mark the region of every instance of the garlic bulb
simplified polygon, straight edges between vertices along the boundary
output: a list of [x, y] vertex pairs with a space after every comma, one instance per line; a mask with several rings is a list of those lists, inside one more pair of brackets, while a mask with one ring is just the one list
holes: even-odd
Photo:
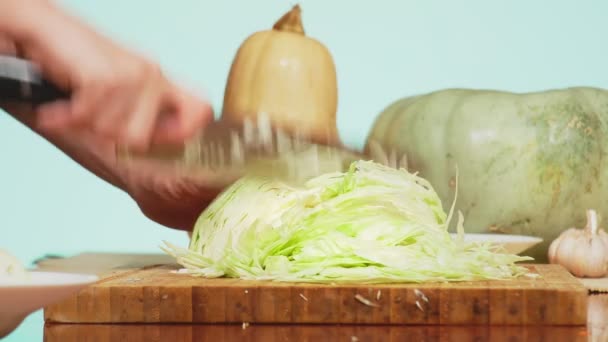
[[587, 224], [584, 229], [570, 228], [561, 233], [561, 235], [552, 242], [548, 252], [549, 262], [553, 264], [559, 264], [563, 266], [574, 275], [578, 277], [585, 277], [594, 278], [603, 277], [608, 274], [608, 234], [602, 229], [598, 227], [598, 216], [595, 210], [587, 210]]

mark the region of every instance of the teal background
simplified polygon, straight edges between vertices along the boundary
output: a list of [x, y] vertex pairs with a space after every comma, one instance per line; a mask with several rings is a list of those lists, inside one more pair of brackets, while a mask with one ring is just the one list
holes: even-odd
[[[307, 34], [322, 41], [333, 54], [338, 70], [339, 94], [338, 124], [343, 140], [351, 146], [360, 148], [376, 115], [391, 102], [403, 96], [450, 87], [490, 88], [514, 91], [531, 91], [580, 85], [608, 88], [606, 69], [608, 22], [608, 1], [524, 0], [496, 1], [382, 0], [378, 1], [302, 0], [303, 16]], [[162, 239], [181, 245], [187, 244], [186, 234], [161, 227], [145, 218], [127, 195], [96, 178], [57, 150], [6, 115], [0, 113], [0, 247], [8, 249], [28, 264], [45, 253], [73, 254], [84, 251], [157, 252]], [[145, 53], [162, 64], [168, 73], [209, 97], [216, 110], [220, 109], [227, 74], [236, 49], [250, 33], [270, 27], [294, 3], [282, 0], [177, 0], [173, 1], [117, 0], [63, 0], [66, 8], [107, 34], [129, 46]], [[6, 341], [41, 341], [43, 324], [41, 311], [29, 317]]]

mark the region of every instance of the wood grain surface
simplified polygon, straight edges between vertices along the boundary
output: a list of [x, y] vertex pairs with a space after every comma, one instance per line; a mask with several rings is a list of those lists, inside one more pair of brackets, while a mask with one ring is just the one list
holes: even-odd
[[[103, 276], [100, 281], [66, 300], [45, 308], [45, 320], [49, 322], [70, 323], [238, 323], [297, 324], [301, 323], [322, 324], [480, 325], [585, 325], [587, 317], [587, 289], [559, 265], [528, 265], [532, 270], [542, 276], [536, 279], [525, 278], [511, 281], [487, 281], [452, 283], [360, 285], [328, 285], [281, 283], [230, 279], [206, 279], [171, 273], [178, 265], [148, 263], [148, 261], [165, 261], [158, 257], [128, 258], [127, 264], [115, 259], [103, 267], [99, 266], [103, 257], [90, 255], [79, 259], [96, 260], [95, 272]], [[62, 259], [41, 263], [41, 269], [61, 270]], [[68, 259], [62, 261], [74, 267], [84, 267], [80, 263]]]
[[583, 327], [527, 326], [432, 326], [368, 325], [252, 325], [243, 327], [243, 325], [163, 324], [46, 324], [44, 330], [44, 342], [147, 342], [151, 341], [160, 342], [314, 342], [334, 341], [355, 342], [394, 342], [413, 341], [417, 342], [432, 341], [460, 342], [479, 341], [506, 342], [538, 342], [542, 341], [559, 342], [588, 342], [587, 328]]

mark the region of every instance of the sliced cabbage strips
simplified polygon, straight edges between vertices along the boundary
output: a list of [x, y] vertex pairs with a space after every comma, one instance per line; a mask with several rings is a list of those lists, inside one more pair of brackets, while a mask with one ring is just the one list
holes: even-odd
[[[403, 169], [396, 169], [369, 161], [358, 161], [351, 164], [347, 172], [326, 174], [312, 179], [302, 188], [294, 188], [281, 182], [260, 178], [242, 178], [226, 190], [202, 213], [195, 226], [189, 248], [181, 248], [165, 242], [164, 251], [173, 256], [184, 268], [180, 272], [206, 277], [228, 277], [296, 282], [339, 283], [349, 282], [372, 283], [461, 281], [514, 278], [527, 273], [527, 269], [515, 263], [532, 258], [494, 252], [494, 246], [465, 242], [460, 235], [454, 238], [447, 231], [452, 212], [446, 214], [436, 193], [426, 180]], [[461, 216], [458, 233], [463, 234]]]

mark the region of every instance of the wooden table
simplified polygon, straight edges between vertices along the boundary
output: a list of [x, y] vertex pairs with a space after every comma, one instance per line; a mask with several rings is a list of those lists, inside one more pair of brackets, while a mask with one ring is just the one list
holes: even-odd
[[[206, 324], [194, 323], [160, 324], [152, 322], [148, 323], [119, 324], [109, 323], [104, 324], [90, 323], [69, 324], [47, 322], [44, 328], [45, 342], [66, 341], [94, 341], [98, 342], [113, 341], [169, 341], [173, 342], [190, 341], [354, 341], [608, 341], [608, 314], [603, 317], [596, 315], [599, 308], [608, 313], [608, 294], [588, 296], [588, 309], [594, 311], [587, 314], [588, 326], [522, 325], [441, 325], [327, 324]], [[83, 257], [60, 260], [46, 260], [39, 263], [39, 267], [43, 270], [99, 273], [119, 265], [133, 267], [140, 267], [141, 256], [123, 255], [107, 255], [101, 258], [93, 253]], [[165, 262], [164, 256], [147, 256], [147, 262]]]

